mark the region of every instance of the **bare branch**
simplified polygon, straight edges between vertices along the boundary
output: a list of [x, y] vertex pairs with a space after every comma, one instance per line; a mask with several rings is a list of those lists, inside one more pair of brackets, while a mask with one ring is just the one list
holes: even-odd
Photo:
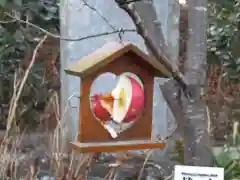
[[[18, 90], [17, 91], [16, 97], [12, 100], [11, 105], [12, 109], [11, 107], [11, 112], [9, 112], [9, 115], [7, 119], [7, 131], [8, 133], [8, 130], [10, 130], [14, 117], [15, 119], [15, 114], [18, 102], [19, 99], [23, 90], [23, 88], [25, 84], [31, 69], [36, 59], [37, 53], [39, 49], [47, 38], [47, 36], [44, 36], [44, 37], [38, 44], [34, 50], [32, 58], [30, 63], [28, 67], [25, 72], [24, 76], [21, 82]], [[7, 137], [7, 133], [6, 134]]]
[[99, 15], [102, 20], [110, 27], [113, 29], [111, 30], [115, 30], [114, 31], [118, 29], [111, 24], [109, 22], [97, 9], [86, 2], [86, 0], [82, 0], [85, 6], [86, 6], [93, 11], [98, 15]]
[[1, 19], [0, 24], [6, 24], [13, 23], [17, 21], [16, 19], [14, 19], [7, 21], [2, 21]]
[[116, 0], [116, 2], [120, 5], [124, 5], [129, 4], [133, 2], [143, 1], [141, 0]]
[[177, 81], [183, 90], [187, 98], [188, 96], [188, 99], [191, 95], [190, 91], [189, 91], [187, 83], [184, 77], [179, 71], [177, 68], [172, 65], [170, 60], [161, 52], [160, 51], [154, 44], [152, 40], [149, 36], [147, 31], [143, 24], [143, 23], [140, 17], [135, 8], [135, 3], [125, 4], [121, 0], [119, 4], [119, 0], [115, 0], [116, 3], [118, 3], [119, 7], [129, 14], [136, 27], [136, 29], [139, 35], [144, 39], [145, 43], [152, 52], [152, 53], [158, 61], [159, 61], [172, 73], [172, 77]]
[[[59, 35], [54, 34], [34, 24], [28, 21], [25, 21], [17, 17], [15, 17], [10, 14], [6, 12], [5, 13], [6, 15], [14, 20], [15, 20], [21, 23], [26, 24], [27, 24], [32, 27], [35, 28], [49, 36], [65, 41], [80, 41], [92, 38], [94, 38], [109, 35], [114, 34], [118, 34], [124, 32], [136, 32], [136, 30], [134, 29], [123, 29], [115, 30], [107, 32], [99, 33], [91, 35], [86, 36], [79, 38], [74, 39], [62, 37]], [[9, 21], [9, 23], [13, 22], [15, 21]], [[1, 25], [1, 21], [0, 23]]]
[[140, 170], [139, 175], [137, 180], [141, 180], [145, 166], [148, 162], [148, 160], [149, 160], [151, 156], [153, 151], [152, 150], [148, 152], [145, 159], [141, 169]]

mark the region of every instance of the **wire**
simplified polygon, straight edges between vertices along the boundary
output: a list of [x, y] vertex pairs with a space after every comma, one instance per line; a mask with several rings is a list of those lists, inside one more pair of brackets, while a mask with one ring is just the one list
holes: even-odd
[[[54, 34], [34, 24], [30, 22], [25, 21], [17, 17], [15, 17], [10, 14], [5, 12], [6, 15], [11, 18], [21, 23], [27, 24], [32, 27], [35, 28], [49, 36], [51, 36], [51, 37], [66, 41], [80, 41], [92, 38], [108, 35], [119, 33], [119, 30], [115, 30], [107, 32], [100, 33], [87, 36], [86, 36], [79, 38], [74, 39], [62, 37], [59, 35]], [[134, 29], [123, 29], [124, 32], [136, 32], [136, 30]]]

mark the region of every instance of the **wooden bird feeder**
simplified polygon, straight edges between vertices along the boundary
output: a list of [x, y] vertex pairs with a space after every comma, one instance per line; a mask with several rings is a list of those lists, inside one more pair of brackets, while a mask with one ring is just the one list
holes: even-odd
[[[75, 63], [70, 67], [64, 70], [65, 72], [71, 75], [81, 77], [80, 96], [79, 127], [78, 138], [77, 142], [72, 142], [73, 148], [78, 151], [83, 152], [110, 152], [127, 150], [148, 149], [158, 148], [162, 149], [166, 146], [163, 142], [154, 140], [152, 138], [152, 113], [153, 99], [154, 77], [170, 77], [171, 73], [159, 62], [155, 59], [151, 58], [134, 45], [130, 43], [123, 43], [113, 42], [107, 44]], [[108, 100], [112, 100], [112, 112], [108, 109], [103, 110], [103, 106], [99, 106], [99, 102], [103, 102], [100, 97], [104, 97], [106, 102], [108, 96], [110, 95], [89, 97], [91, 86], [96, 78], [100, 75], [109, 71], [118, 77], [119, 82], [115, 89], [110, 93], [113, 98]], [[110, 125], [105, 122], [109, 122], [114, 120], [114, 124], [120, 126], [120, 130], [123, 126], [128, 127], [121, 131], [117, 132], [110, 128]], [[136, 75], [142, 83], [141, 85], [135, 78], [123, 74], [127, 72]], [[94, 114], [92, 108], [94, 104], [90, 104], [95, 97], [95, 102], [94, 107], [98, 115]], [[99, 119], [100, 114], [110, 120], [108, 121]], [[122, 104], [120, 108], [120, 100]]]

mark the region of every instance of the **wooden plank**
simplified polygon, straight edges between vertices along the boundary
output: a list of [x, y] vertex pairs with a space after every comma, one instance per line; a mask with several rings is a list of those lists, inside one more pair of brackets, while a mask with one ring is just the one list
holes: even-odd
[[136, 46], [130, 43], [126, 43], [110, 42], [112, 43], [107, 43], [107, 44], [86, 56], [84, 57], [76, 63], [72, 64], [69, 68], [65, 69], [65, 72], [71, 75], [84, 77], [91, 74], [110, 63], [119, 57], [130, 51], [134, 53], [139, 60], [149, 64], [152, 68], [156, 70], [155, 72], [156, 72], [155, 76], [164, 77], [171, 77], [171, 72], [170, 72], [158, 61], [154, 58], [149, 56], [142, 51]]
[[114, 60], [114, 59], [119, 57], [120, 56], [124, 53], [128, 51], [128, 49], [129, 43], [120, 44], [118, 43], [107, 43], [107, 44], [91, 53], [75, 63], [70, 66], [69, 68], [65, 69], [65, 72], [71, 75], [79, 76], [83, 77], [95, 72], [96, 71], [100, 68], [103, 67]]
[[163, 142], [156, 142], [152, 140], [136, 140], [134, 141], [123, 141], [115, 142], [97, 143], [88, 143], [72, 142], [71, 144], [74, 150], [75, 150], [82, 153], [91, 152], [109, 152], [124, 151], [131, 150], [150, 149], [161, 149], [165, 148], [165, 143]]

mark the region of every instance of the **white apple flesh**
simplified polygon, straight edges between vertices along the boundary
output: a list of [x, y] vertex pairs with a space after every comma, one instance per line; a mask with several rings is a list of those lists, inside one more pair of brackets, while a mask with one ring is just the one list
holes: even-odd
[[112, 96], [113, 96], [115, 100], [113, 106], [113, 110], [112, 117], [113, 121], [114, 121], [120, 124], [121, 123], [128, 123], [136, 120], [137, 116], [140, 115], [141, 112], [144, 106], [144, 90], [138, 82], [133, 78], [129, 76], [123, 75], [119, 76], [119, 81], [116, 87], [112, 92]]

